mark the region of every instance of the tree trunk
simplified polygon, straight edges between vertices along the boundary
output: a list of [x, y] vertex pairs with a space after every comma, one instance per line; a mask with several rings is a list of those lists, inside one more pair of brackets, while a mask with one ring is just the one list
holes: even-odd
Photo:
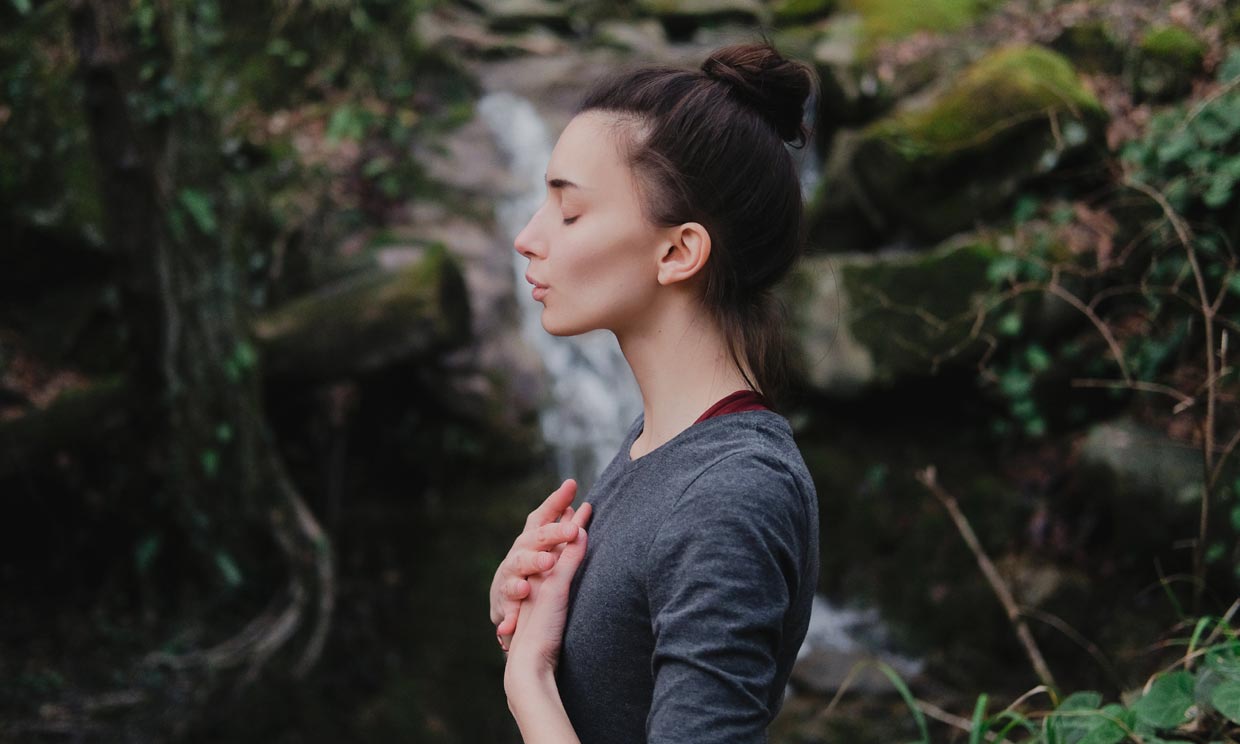
[[289, 582], [277, 592], [281, 609], [262, 616], [236, 635], [215, 646], [183, 655], [152, 655], [148, 660], [182, 669], [249, 666], [249, 679], [300, 630], [307, 629], [307, 639], [293, 670], [303, 674], [314, 662], [322, 648], [333, 603], [332, 557], [328, 541], [297, 492], [275, 450], [263, 415], [256, 353], [250, 341], [242, 228], [244, 201], [228, 185], [239, 177], [225, 172], [209, 85], [202, 80], [203, 56], [209, 53], [211, 2], [130, 3], [126, 0], [76, 0], [73, 7], [74, 38], [85, 88], [87, 111], [108, 219], [108, 240], [119, 249], [125, 263], [122, 297], [131, 354], [127, 377], [143, 406], [133, 413], [134, 435], [142, 438], [165, 506], [173, 510], [201, 559], [210, 563], [226, 585], [259, 580], [252, 537], [256, 525], [267, 531], [288, 559]]

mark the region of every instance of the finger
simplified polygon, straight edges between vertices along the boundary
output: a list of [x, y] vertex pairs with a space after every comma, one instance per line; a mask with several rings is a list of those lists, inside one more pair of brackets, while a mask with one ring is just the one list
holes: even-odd
[[564, 544], [555, 571], [549, 574], [545, 586], [539, 590], [553, 593], [557, 591], [567, 591], [568, 586], [585, 556], [588, 537], [585, 530], [579, 528], [579, 533], [576, 539]]
[[570, 504], [564, 511], [557, 522], [564, 523], [572, 520], [574, 513], [574, 509]]
[[548, 551], [538, 551], [522, 550], [513, 554], [510, 572], [519, 577], [531, 576], [549, 570], [555, 563], [555, 556]]
[[530, 592], [531, 587], [528, 581], [518, 578], [514, 578], [505, 582], [502, 589], [502, 594], [507, 598], [511, 600], [520, 600], [525, 598]]
[[520, 609], [520, 603], [514, 603], [513, 607], [506, 615], [503, 621], [496, 628], [497, 635], [504, 639], [506, 646], [515, 630]]
[[553, 492], [547, 497], [541, 505], [531, 512], [526, 521], [527, 529], [546, 524], [555, 520], [573, 500], [576, 494], [576, 481], [572, 479], [567, 479]]
[[575, 539], [578, 527], [570, 522], [563, 522], [544, 525], [533, 532], [533, 539], [527, 547], [533, 550], [547, 550], [560, 543]]
[[592, 515], [592, 505], [587, 502], [582, 504], [579, 510], [573, 516], [571, 520], [576, 526], [584, 529], [587, 525]]

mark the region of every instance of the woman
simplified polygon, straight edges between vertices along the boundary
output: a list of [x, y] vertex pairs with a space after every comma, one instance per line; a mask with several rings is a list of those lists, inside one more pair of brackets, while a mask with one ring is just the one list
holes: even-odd
[[808, 67], [782, 58], [768, 43], [717, 49], [697, 71], [646, 68], [605, 82], [588, 94], [553, 151], [547, 171], [548, 197], [516, 239], [547, 332], [563, 336], [605, 327], [614, 333], [642, 391], [643, 410], [581, 508], [572, 510], [577, 484], [569, 480], [532, 513], [491, 586], [491, 618], [508, 656], [504, 683], [512, 710], [526, 743], [757, 742], [778, 710], [795, 655], [805, 634], [818, 570], [818, 516], [815, 490], [785, 418], [772, 408], [789, 379], [782, 314], [771, 290], [791, 267], [802, 246], [802, 206], [798, 173], [784, 143], [805, 144], [802, 114], [814, 80]]

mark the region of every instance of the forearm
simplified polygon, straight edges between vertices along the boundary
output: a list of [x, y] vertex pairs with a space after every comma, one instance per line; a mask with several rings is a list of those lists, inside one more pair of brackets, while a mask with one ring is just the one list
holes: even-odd
[[510, 710], [516, 721], [524, 742], [528, 744], [581, 744], [569, 720], [558, 692], [553, 672], [547, 670], [534, 673], [519, 674], [507, 677], [505, 686]]

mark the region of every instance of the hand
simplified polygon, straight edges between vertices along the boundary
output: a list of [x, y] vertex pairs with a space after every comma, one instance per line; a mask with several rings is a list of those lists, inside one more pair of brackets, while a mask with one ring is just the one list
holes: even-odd
[[557, 665], [567, 617], [569, 592], [572, 580], [585, 556], [588, 536], [585, 528], [578, 526], [578, 534], [574, 539], [555, 549], [561, 554], [551, 571], [529, 577], [530, 594], [521, 604], [521, 620], [513, 636], [505, 670], [505, 687], [513, 694], [512, 688], [532, 679], [553, 675]]
[[517, 625], [521, 601], [530, 595], [531, 587], [525, 577], [549, 570], [556, 562], [558, 551], [552, 550], [559, 544], [576, 539], [578, 526], [584, 526], [589, 519], [591, 508], [589, 504], [583, 504], [579, 512], [574, 513], [570, 504], [575, 496], [577, 483], [569, 478], [527, 517], [524, 530], [515, 540], [511, 549], [497, 569], [490, 589], [490, 616], [505, 651]]

